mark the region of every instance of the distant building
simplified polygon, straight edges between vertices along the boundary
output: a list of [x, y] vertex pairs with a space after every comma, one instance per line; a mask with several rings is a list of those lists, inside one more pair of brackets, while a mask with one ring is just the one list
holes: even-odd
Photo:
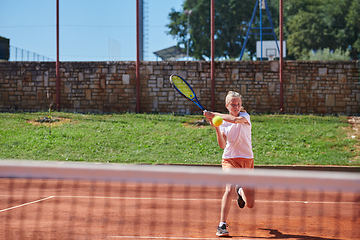
[[154, 52], [152, 52], [156, 55], [157, 59], [158, 57], [162, 58], [162, 61], [175, 61], [175, 60], [186, 56], [186, 54], [185, 49], [175, 46], [173, 46], [171, 47]]
[[10, 39], [5, 38], [0, 36], [0, 60], [3, 60], [8, 61], [10, 56]]

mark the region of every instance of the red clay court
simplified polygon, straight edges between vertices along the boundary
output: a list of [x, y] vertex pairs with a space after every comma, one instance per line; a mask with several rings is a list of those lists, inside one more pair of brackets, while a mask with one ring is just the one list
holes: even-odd
[[[72, 180], [0, 178], [0, 239], [220, 239], [215, 234], [219, 219], [221, 198], [225, 187], [214, 186], [190, 186], [182, 184], [170, 184]], [[256, 204], [254, 209], [238, 208], [235, 199], [228, 219], [230, 238], [235, 239], [360, 239], [360, 204], [359, 193], [352, 193], [329, 191], [318, 192], [309, 190], [304, 191], [267, 189], [259, 187], [256, 191]]]

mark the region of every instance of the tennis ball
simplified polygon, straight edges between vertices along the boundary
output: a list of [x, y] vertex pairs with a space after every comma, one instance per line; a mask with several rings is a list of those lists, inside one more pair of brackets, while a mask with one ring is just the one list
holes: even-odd
[[217, 127], [221, 125], [223, 121], [222, 117], [218, 116], [215, 116], [212, 120], [213, 125]]

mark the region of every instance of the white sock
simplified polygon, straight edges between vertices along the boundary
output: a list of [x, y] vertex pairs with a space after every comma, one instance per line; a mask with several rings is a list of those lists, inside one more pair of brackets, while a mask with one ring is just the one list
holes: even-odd
[[226, 225], [226, 222], [220, 222], [219, 227], [224, 226], [222, 225]]

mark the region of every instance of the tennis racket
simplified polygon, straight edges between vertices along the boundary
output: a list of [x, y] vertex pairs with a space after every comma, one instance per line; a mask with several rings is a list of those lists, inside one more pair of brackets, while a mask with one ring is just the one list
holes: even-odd
[[196, 96], [195, 93], [191, 87], [181, 76], [174, 74], [170, 76], [170, 81], [175, 89], [184, 97], [191, 101], [199, 107], [204, 111], [205, 110], [206, 111], [204, 107], [201, 105]]

